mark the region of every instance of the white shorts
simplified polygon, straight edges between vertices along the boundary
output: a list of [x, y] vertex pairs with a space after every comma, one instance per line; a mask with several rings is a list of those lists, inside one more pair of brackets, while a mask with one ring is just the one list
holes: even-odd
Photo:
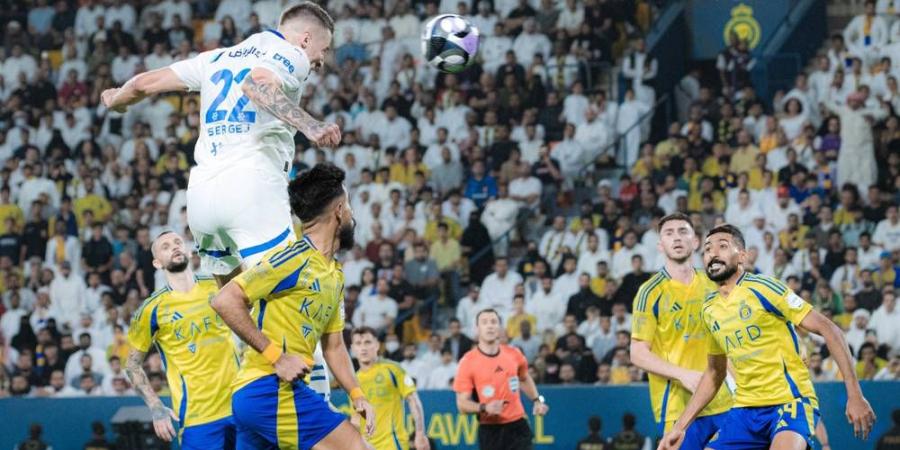
[[317, 345], [313, 354], [314, 364], [311, 368], [309, 379], [309, 387], [316, 392], [324, 396], [326, 401], [330, 402], [330, 395], [331, 391], [330, 386], [329, 374], [326, 362], [325, 362], [320, 341]]
[[214, 275], [227, 275], [242, 265], [246, 268], [256, 264], [268, 250], [293, 242], [296, 238], [294, 233], [287, 189], [287, 181], [284, 176], [252, 167], [227, 168], [213, 173], [196, 168], [191, 172], [187, 194], [187, 210], [188, 224], [198, 247], [201, 259], [201, 270]]

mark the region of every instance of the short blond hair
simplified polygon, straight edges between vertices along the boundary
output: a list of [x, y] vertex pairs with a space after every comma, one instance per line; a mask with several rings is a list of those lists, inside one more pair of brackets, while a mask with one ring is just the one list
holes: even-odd
[[334, 33], [334, 21], [327, 11], [317, 4], [311, 1], [304, 1], [290, 6], [283, 11], [280, 17], [279, 24], [282, 25], [288, 21], [297, 18], [311, 18], [317, 21], [331, 32]]

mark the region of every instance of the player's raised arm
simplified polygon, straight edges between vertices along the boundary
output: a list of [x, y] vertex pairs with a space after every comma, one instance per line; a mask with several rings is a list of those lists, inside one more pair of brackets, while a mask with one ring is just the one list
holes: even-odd
[[670, 432], [665, 435], [659, 445], [658, 450], [678, 449], [684, 437], [684, 432], [697, 416], [714, 398], [725, 378], [727, 373], [727, 357], [723, 354], [716, 354], [710, 353], [708, 357], [708, 365], [690, 401]]
[[876, 419], [875, 413], [863, 395], [855, 372], [848, 346], [841, 329], [829, 319], [817, 311], [811, 310], [799, 324], [805, 329], [820, 335], [825, 338], [827, 348], [837, 363], [845, 384], [847, 393], [846, 417], [853, 427], [855, 437], [866, 439]]
[[317, 120], [304, 110], [287, 96], [282, 89], [282, 80], [271, 70], [261, 67], [254, 67], [242, 85], [242, 91], [251, 101], [255, 105], [295, 128], [306, 136], [315, 146], [332, 147], [340, 144], [341, 136], [339, 127], [335, 124], [328, 124]]
[[376, 421], [374, 409], [365, 397], [356, 378], [352, 363], [344, 341], [342, 331], [324, 333], [321, 339], [323, 355], [326, 362], [334, 375], [337, 382], [349, 395], [357, 413], [366, 419], [366, 432], [369, 437], [374, 436]]
[[124, 370], [135, 390], [151, 411], [155, 434], [161, 439], [169, 443], [178, 435], [171, 422], [179, 420], [178, 416], [169, 408], [165, 406], [150, 384], [148, 377], [143, 368], [143, 364], [146, 353], [131, 346]]
[[165, 67], [136, 75], [127, 81], [122, 87], [106, 89], [101, 94], [101, 100], [106, 108], [119, 112], [124, 112], [127, 107], [140, 101], [147, 97], [161, 93], [187, 91], [190, 87], [176, 73], [171, 67]]
[[[309, 371], [309, 367], [300, 356], [283, 353], [281, 346], [277, 345], [264, 335], [253, 321], [248, 312], [249, 299], [239, 284], [235, 281], [231, 281], [223, 287], [210, 303], [211, 307], [215, 310], [226, 324], [245, 342], [271, 362], [275, 368], [276, 373], [283, 381], [293, 382], [304, 377]], [[264, 267], [258, 264], [255, 268]]]

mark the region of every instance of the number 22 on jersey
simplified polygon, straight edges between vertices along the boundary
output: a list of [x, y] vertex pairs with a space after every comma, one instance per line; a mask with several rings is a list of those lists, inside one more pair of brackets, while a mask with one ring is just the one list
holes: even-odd
[[239, 85], [250, 72], [250, 68], [246, 68], [234, 75], [230, 69], [223, 69], [216, 72], [211, 76], [210, 80], [215, 84], [223, 83], [222, 88], [218, 95], [213, 99], [205, 116], [205, 121], [207, 125], [227, 119], [228, 122], [247, 123], [254, 123], [256, 120], [256, 111], [244, 110], [249, 102], [249, 98], [245, 95], [242, 95], [235, 104], [230, 113], [223, 109], [217, 109], [221, 103], [225, 100], [232, 87], [232, 84]]

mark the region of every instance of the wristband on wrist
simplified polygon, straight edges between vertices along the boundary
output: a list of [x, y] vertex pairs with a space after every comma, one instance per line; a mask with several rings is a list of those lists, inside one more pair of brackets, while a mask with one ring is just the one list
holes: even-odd
[[262, 356], [268, 361], [274, 365], [282, 355], [282, 351], [274, 342], [270, 342], [270, 344], [266, 347], [262, 353]]
[[484, 404], [479, 404], [479, 413], [485, 413], [486, 411], [486, 405]]
[[362, 398], [364, 400], [365, 396], [361, 388], [360, 387], [356, 387], [351, 390], [349, 394], [352, 401], [355, 401]]

